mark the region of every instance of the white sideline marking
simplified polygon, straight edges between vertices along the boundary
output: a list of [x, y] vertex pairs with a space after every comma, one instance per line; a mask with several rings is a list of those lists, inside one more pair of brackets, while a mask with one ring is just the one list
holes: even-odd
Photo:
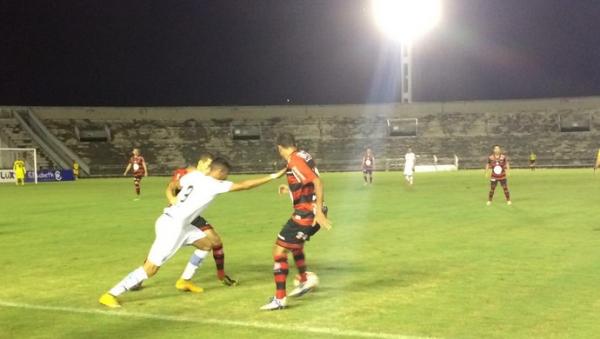
[[335, 328], [313, 327], [306, 327], [294, 325], [284, 325], [271, 323], [252, 321], [240, 321], [220, 319], [213, 319], [207, 318], [203, 319], [145, 313], [131, 312], [120, 310], [105, 310], [64, 307], [37, 305], [32, 304], [9, 302], [0, 300], [0, 306], [14, 308], [40, 310], [70, 313], [102, 315], [111, 316], [150, 319], [166, 321], [193, 323], [226, 326], [253, 328], [259, 329], [278, 330], [290, 332], [299, 332], [337, 336], [391, 339], [433, 339], [430, 337], [422, 337], [376, 332], [367, 332], [352, 330], [343, 330]]

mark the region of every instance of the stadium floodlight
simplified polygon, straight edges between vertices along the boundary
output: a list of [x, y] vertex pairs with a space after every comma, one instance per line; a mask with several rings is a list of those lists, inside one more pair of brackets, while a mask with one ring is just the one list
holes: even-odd
[[393, 40], [401, 44], [401, 57], [402, 65], [401, 69], [402, 77], [402, 102], [408, 103], [412, 102], [412, 43], [437, 25], [441, 19], [442, 13], [442, 5], [441, 0], [372, 0], [372, 12], [376, 23], [379, 29]]
[[409, 43], [418, 38], [437, 25], [441, 18], [442, 9], [441, 0], [372, 0], [372, 6], [373, 14], [378, 27], [393, 40], [403, 43]]

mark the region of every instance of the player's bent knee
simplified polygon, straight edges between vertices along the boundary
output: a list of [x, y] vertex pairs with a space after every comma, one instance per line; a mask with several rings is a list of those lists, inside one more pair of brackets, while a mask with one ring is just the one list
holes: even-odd
[[209, 237], [206, 237], [195, 241], [193, 244], [196, 248], [201, 249], [199, 250], [209, 251], [211, 250], [213, 246], [211, 241], [207, 238]]
[[222, 242], [221, 238], [217, 235], [218, 236], [214, 237], [211, 239], [212, 247], [222, 247]]
[[212, 229], [205, 231], [206, 234], [208, 239], [209, 239], [212, 244], [213, 247], [220, 246], [222, 245], [222, 241], [218, 233]]
[[281, 246], [276, 244], [273, 248], [273, 256], [276, 257], [282, 255], [287, 254], [288, 250], [285, 248]]

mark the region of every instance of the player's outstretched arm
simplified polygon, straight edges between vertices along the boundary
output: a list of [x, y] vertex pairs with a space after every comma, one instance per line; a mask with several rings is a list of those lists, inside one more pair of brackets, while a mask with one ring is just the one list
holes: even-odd
[[131, 168], [133, 166], [131, 165], [133, 164], [129, 163], [126, 168], [124, 173], [123, 174], [124, 176], [127, 175], [127, 174]]
[[278, 172], [261, 178], [255, 179], [251, 179], [236, 183], [233, 183], [229, 191], [231, 192], [251, 189], [267, 183], [271, 181], [281, 177], [286, 172], [285, 168]]
[[146, 163], [144, 160], [143, 164], [144, 172], [144, 176], [146, 177], [148, 176], [148, 172]]
[[320, 178], [316, 177], [313, 181], [313, 184], [315, 188], [316, 202], [316, 210], [315, 217], [313, 223], [313, 227], [317, 224], [326, 229], [330, 230], [333, 224], [327, 218], [323, 212], [323, 201], [324, 193], [323, 184]]

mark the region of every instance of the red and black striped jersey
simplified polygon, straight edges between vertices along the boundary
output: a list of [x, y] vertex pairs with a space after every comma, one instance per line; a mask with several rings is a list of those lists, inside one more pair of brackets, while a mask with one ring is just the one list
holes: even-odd
[[143, 176], [145, 175], [144, 162], [145, 162], [144, 158], [140, 155], [141, 156], [132, 156], [129, 161], [130, 164], [132, 164], [133, 174], [135, 176]]
[[316, 196], [313, 182], [319, 175], [318, 169], [316, 168], [316, 164], [311, 155], [304, 151], [297, 151], [292, 154], [288, 160], [287, 169], [287, 179], [291, 196], [293, 201], [294, 212], [292, 217], [295, 222], [301, 225], [307, 226], [311, 226], [314, 218]]
[[491, 172], [492, 179], [501, 180], [506, 179], [506, 170], [508, 163], [508, 158], [503, 153], [498, 156], [491, 154], [488, 159], [488, 164], [492, 171]]
[[375, 160], [373, 155], [365, 155], [363, 158], [362, 165], [363, 169], [371, 169], [375, 166], [374, 165]]

